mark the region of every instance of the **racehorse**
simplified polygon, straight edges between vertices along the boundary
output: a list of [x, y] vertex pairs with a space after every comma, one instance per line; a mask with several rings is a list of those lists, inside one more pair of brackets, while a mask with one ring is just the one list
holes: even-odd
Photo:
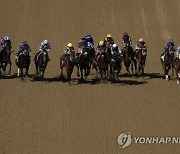
[[68, 80], [68, 82], [70, 82], [72, 73], [74, 68], [75, 62], [75, 54], [65, 54], [67, 55], [63, 55], [60, 59], [60, 65], [61, 73], [61, 77], [63, 77], [63, 68], [65, 68]]
[[142, 49], [138, 49], [137, 52], [136, 56], [137, 58], [137, 65], [138, 69], [137, 67], [138, 71], [138, 74], [143, 76], [144, 74], [144, 69], [146, 61], [147, 53], [147, 49], [145, 48], [140, 48]]
[[121, 70], [122, 66], [122, 62], [121, 55], [118, 53], [114, 51], [114, 53], [112, 50], [112, 56], [110, 64], [110, 69], [113, 81], [114, 80], [119, 80], [119, 74]]
[[36, 71], [36, 75], [39, 76], [39, 74], [41, 78], [44, 79], [44, 74], [46, 69], [47, 63], [48, 65], [49, 58], [48, 53], [45, 51], [43, 51], [39, 53], [35, 56], [35, 61]]
[[95, 58], [95, 49], [93, 48], [87, 48], [87, 51], [89, 54], [90, 68], [91, 68]]
[[[133, 65], [134, 63], [135, 69], [136, 71], [136, 61], [134, 59], [134, 53], [133, 48], [129, 45], [131, 44], [127, 43], [126, 44], [123, 50], [122, 49], [123, 55], [123, 62], [126, 68], [127, 72], [129, 75], [132, 73], [133, 74], [134, 74], [134, 70]], [[131, 66], [131, 73], [130, 73], [129, 67]]]
[[174, 55], [174, 48], [175, 47], [171, 46], [169, 47], [169, 51], [165, 53], [164, 57], [164, 61], [161, 56], [161, 61], [164, 72], [165, 78], [166, 80], [170, 80], [169, 79], [168, 73], [171, 68], [172, 68], [172, 77], [173, 75], [173, 71], [174, 71], [173, 67]]
[[96, 71], [96, 77], [98, 77], [98, 69], [101, 76], [101, 80], [105, 79], [104, 78], [104, 74], [106, 76], [108, 72], [108, 61], [106, 53], [104, 52], [105, 53], [100, 53], [99, 57], [98, 55], [96, 62], [97, 60], [97, 67], [95, 67]]
[[174, 66], [177, 79], [177, 84], [180, 84], [180, 54], [179, 52], [174, 62]]
[[79, 73], [79, 68], [80, 70], [81, 74], [81, 78], [82, 80], [84, 75], [86, 79], [90, 72], [90, 55], [87, 48], [85, 47], [83, 47], [82, 52], [79, 56], [79, 60], [77, 64], [76, 65], [78, 72], [77, 71], [78, 76], [80, 76]]
[[20, 76], [20, 74], [23, 79], [24, 76], [23, 71], [24, 67], [26, 70], [25, 74], [27, 77], [28, 73], [28, 72], [30, 64], [30, 57], [28, 53], [28, 51], [24, 50], [26, 51], [21, 52], [18, 57], [17, 57], [15, 62], [18, 67], [17, 76]]
[[12, 63], [10, 58], [11, 54], [13, 51], [11, 51], [11, 46], [10, 42], [7, 42], [4, 47], [0, 52], [0, 75], [1, 73], [1, 67], [4, 72], [5, 73], [7, 65], [9, 64], [9, 74], [11, 74], [11, 67]]

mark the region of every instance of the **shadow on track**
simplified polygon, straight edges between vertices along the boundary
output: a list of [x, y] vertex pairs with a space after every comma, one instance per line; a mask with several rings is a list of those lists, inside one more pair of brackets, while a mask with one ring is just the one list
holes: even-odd
[[13, 79], [17, 78], [17, 75], [15, 74], [11, 74], [13, 75], [0, 75], [0, 80], [3, 79]]

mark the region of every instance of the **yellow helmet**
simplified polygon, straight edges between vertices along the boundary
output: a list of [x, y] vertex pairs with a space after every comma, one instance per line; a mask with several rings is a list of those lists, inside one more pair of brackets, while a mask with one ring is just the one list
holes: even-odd
[[73, 47], [72, 43], [68, 43], [68, 45], [66, 45], [70, 48]]
[[111, 34], [107, 34], [107, 38], [111, 38], [112, 37]]
[[143, 38], [139, 38], [138, 42], [139, 41], [140, 42], [144, 42], [144, 39]]
[[104, 45], [104, 41], [100, 41], [99, 44], [101, 46], [103, 46]]

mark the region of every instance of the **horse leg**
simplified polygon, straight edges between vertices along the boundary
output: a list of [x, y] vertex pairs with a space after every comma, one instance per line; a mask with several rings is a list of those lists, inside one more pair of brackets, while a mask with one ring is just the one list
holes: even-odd
[[168, 71], [169, 73], [169, 66], [165, 66], [165, 79], [168, 80], [169, 80]]
[[177, 74], [177, 84], [180, 84], [180, 69], [178, 69]]
[[103, 72], [104, 71], [100, 70], [101, 80], [103, 80]]
[[81, 80], [83, 80], [83, 70], [84, 69], [80, 68], [81, 76]]
[[61, 67], [61, 71], [60, 78], [63, 78], [63, 67]]
[[23, 72], [23, 68], [20, 69], [21, 73], [21, 77], [23, 80], [24, 77]]
[[9, 72], [9, 76], [11, 74], [11, 70], [12, 64], [10, 61], [9, 66], [10, 64]]
[[28, 72], [29, 68], [28, 66], [26, 69], [25, 75], [28, 76]]
[[17, 73], [18, 78], [20, 75], [20, 68], [18, 66]]
[[76, 65], [77, 69], [77, 76], [79, 79], [80, 75], [79, 72], [79, 68], [78, 64]]
[[128, 75], [130, 75], [129, 66], [129, 64], [125, 62], [124, 65], [125, 63], [126, 70]]
[[39, 73], [38, 72], [38, 64], [36, 62], [35, 66], [36, 64], [36, 75], [37, 77]]
[[172, 65], [172, 75], [170, 76], [174, 77], [174, 65]]

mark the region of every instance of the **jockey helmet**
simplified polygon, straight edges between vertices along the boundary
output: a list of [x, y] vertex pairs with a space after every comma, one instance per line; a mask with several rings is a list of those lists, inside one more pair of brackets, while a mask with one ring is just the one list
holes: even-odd
[[100, 41], [99, 44], [99, 46], [103, 46], [104, 45], [104, 41]]
[[48, 40], [44, 40], [43, 43], [44, 44], [48, 44], [49, 43]]
[[139, 41], [140, 42], [144, 42], [144, 39], [143, 38], [139, 38], [138, 42]]
[[28, 43], [26, 41], [22, 41], [22, 45], [24, 45]]
[[70, 48], [72, 48], [73, 47], [72, 43], [68, 43], [68, 45], [66, 45]]
[[87, 38], [92, 38], [90, 34], [88, 34], [84, 37]]
[[3, 39], [7, 41], [10, 40], [8, 36], [4, 36]]
[[169, 43], [172, 45], [174, 45], [174, 41], [171, 39], [170, 38]]
[[126, 33], [125, 31], [123, 34], [123, 37], [127, 37], [128, 35], [127, 31]]
[[107, 38], [111, 38], [113, 36], [111, 34], [107, 34]]
[[113, 44], [112, 48], [113, 46], [113, 48], [117, 48], [117, 44]]

